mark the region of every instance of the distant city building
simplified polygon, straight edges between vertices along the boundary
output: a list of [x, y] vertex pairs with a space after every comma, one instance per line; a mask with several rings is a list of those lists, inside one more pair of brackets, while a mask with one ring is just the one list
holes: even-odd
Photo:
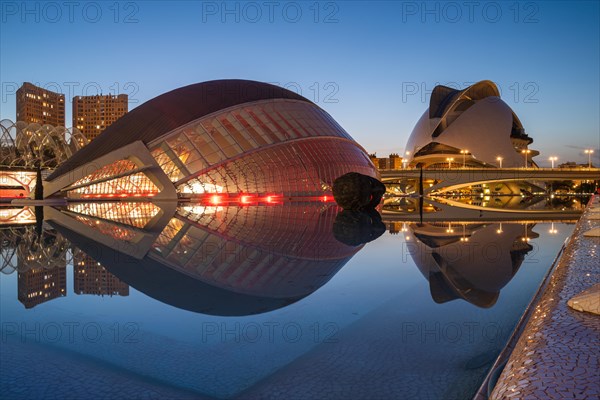
[[481, 81], [462, 90], [458, 90], [440, 85], [435, 87], [431, 95], [429, 107], [418, 121], [412, 132], [406, 145], [406, 150], [410, 157], [408, 161], [411, 166], [421, 165], [426, 168], [454, 168], [463, 166], [478, 167], [538, 167], [532, 159], [540, 153], [528, 147], [534, 140], [526, 134], [520, 121], [514, 112], [500, 97], [500, 93], [496, 85], [490, 81]]
[[81, 131], [88, 140], [92, 140], [113, 123], [128, 112], [128, 95], [124, 94], [118, 95], [77, 96], [73, 98], [73, 109], [72, 122], [73, 126]]
[[79, 295], [83, 294], [117, 296], [129, 296], [129, 286], [117, 278], [109, 272], [99, 263], [88, 255], [77, 249], [74, 252], [74, 266], [73, 271], [74, 293]]
[[391, 222], [386, 222], [386, 227], [389, 233], [393, 235], [396, 235], [404, 231], [403, 228], [403, 224], [405, 223], [394, 221], [389, 221]]
[[66, 296], [66, 265], [50, 268], [44, 268], [40, 267], [27, 270], [28, 271], [18, 273], [18, 299], [27, 309], [32, 308], [40, 304], [56, 298]]
[[388, 158], [379, 158], [374, 154], [369, 154], [369, 157], [373, 163], [378, 169], [383, 170], [388, 170], [390, 169], [395, 170], [403, 168], [403, 158], [396, 153], [392, 153]]
[[17, 121], [23, 121], [27, 123], [36, 123], [42, 125], [48, 124], [56, 127], [65, 126], [65, 95], [50, 91], [34, 85], [26, 81], [17, 91], [16, 106], [16, 115]]
[[402, 163], [403, 159], [398, 154], [394, 153], [391, 153], [388, 159], [388, 169], [401, 169], [402, 167]]
[[560, 164], [558, 167], [562, 169], [587, 169], [588, 167], [588, 163], [577, 164], [576, 162], [569, 162], [571, 161]]

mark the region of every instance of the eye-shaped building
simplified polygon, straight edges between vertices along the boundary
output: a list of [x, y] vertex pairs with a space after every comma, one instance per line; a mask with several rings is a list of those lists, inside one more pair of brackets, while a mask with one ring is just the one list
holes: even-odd
[[353, 171], [374, 177], [378, 174], [367, 154], [331, 116], [315, 104], [294, 92], [265, 83], [241, 80], [217, 80], [186, 86], [161, 95], [139, 106], [121, 118], [55, 170], [44, 185], [44, 197], [56, 196], [75, 199], [96, 198], [134, 198], [177, 199], [204, 196], [208, 194], [241, 195], [250, 198], [269, 198], [273, 195], [306, 197], [328, 195], [334, 180], [345, 173]]
[[406, 146], [408, 160], [412, 166], [419, 164], [427, 168], [453, 167], [465, 165], [475, 167], [513, 167], [536, 166], [532, 158], [540, 153], [527, 147], [534, 141], [526, 133], [520, 121], [514, 112], [500, 97], [500, 93], [496, 85], [490, 81], [481, 81], [462, 90], [458, 90], [440, 85], [435, 87], [431, 95], [429, 108], [423, 114], [412, 131]]

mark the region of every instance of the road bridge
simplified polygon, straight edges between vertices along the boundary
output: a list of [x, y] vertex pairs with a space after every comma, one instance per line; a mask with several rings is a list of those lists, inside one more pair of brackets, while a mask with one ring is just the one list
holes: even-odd
[[[441, 193], [458, 189], [466, 186], [511, 181], [545, 181], [568, 180], [600, 180], [600, 168], [575, 169], [557, 168], [541, 168], [537, 169], [529, 168], [457, 168], [455, 169], [423, 169], [423, 178], [438, 181], [433, 186], [424, 188], [424, 194], [431, 193]], [[380, 170], [381, 180], [385, 183], [397, 183], [420, 178], [421, 169], [402, 169], [400, 170]]]

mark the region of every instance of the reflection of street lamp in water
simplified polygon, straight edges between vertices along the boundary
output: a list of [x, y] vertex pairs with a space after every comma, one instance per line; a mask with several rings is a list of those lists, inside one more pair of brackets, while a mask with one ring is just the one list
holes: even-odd
[[528, 242], [529, 240], [528, 236], [527, 235], [527, 229], [528, 225], [526, 222], [524, 225], [524, 237], [522, 239], [523, 242]]
[[551, 226], [551, 227], [548, 232], [551, 234], [556, 234], [559, 232], [554, 228], [554, 224], [552, 221]]
[[502, 222], [500, 222], [499, 225], [499, 227], [496, 232], [497, 234], [501, 234], [503, 232], [502, 227]]
[[469, 241], [469, 239], [466, 235], [466, 224], [462, 224], [463, 228], [462, 238], [461, 236], [460, 240], [461, 242], [465, 242]]

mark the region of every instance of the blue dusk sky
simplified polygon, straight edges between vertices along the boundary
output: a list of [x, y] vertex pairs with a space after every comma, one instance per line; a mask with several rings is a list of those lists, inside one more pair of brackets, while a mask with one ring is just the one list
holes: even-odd
[[437, 83], [460, 88], [480, 80], [492, 80], [499, 86], [504, 100], [517, 112], [528, 134], [534, 138], [533, 148], [542, 151], [536, 160], [542, 165], [548, 165], [547, 156], [558, 156], [560, 161], [587, 162], [583, 149], [595, 148], [594, 163], [600, 161], [600, 10], [598, 1], [580, 2], [505, 1], [445, 2], [400, 1], [378, 2], [345, 1], [335, 2], [296, 1], [248, 2], [184, 1], [180, 2], [138, 1], [116, 3], [112, 1], [42, 2], [2, 1], [0, 43], [1, 118], [15, 119], [15, 91], [25, 80], [67, 96], [67, 126], [71, 126], [71, 98], [77, 94], [128, 93], [131, 109], [158, 95], [181, 86], [214, 79], [237, 78], [271, 82], [297, 91], [329, 112], [367, 150], [382, 156], [402, 151], [414, 125], [428, 105], [430, 92]]

